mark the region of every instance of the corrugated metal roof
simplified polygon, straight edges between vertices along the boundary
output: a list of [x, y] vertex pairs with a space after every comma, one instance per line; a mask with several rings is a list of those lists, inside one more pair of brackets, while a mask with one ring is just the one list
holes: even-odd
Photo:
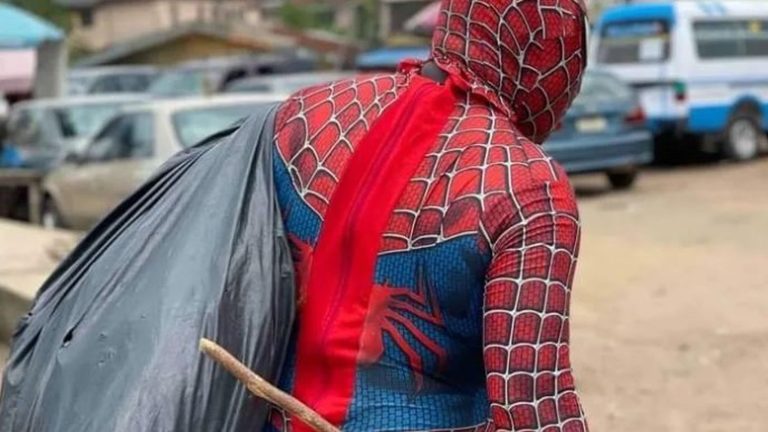
[[228, 39], [245, 44], [260, 45], [266, 50], [270, 50], [285, 44], [285, 40], [279, 37], [245, 38], [241, 35], [231, 34], [217, 26], [200, 23], [192, 23], [187, 25], [179, 26], [168, 30], [145, 35], [114, 45], [107, 49], [86, 58], [78, 62], [76, 66], [83, 67], [103, 65], [109, 64], [135, 53], [166, 43], [187, 35], [196, 34], [206, 35], [223, 39]]

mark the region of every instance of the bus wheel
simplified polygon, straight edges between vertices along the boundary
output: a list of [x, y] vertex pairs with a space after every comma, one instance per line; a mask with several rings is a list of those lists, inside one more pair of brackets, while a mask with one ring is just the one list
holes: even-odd
[[724, 151], [727, 157], [736, 161], [745, 161], [755, 158], [758, 154], [761, 143], [763, 133], [754, 114], [742, 112], [735, 115], [730, 121], [726, 131], [725, 138]]

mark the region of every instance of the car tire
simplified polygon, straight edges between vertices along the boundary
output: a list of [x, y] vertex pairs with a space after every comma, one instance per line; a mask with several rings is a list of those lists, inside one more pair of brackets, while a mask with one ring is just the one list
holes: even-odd
[[43, 228], [51, 230], [56, 229], [62, 229], [66, 228], [59, 211], [53, 199], [49, 196], [45, 198], [41, 214], [41, 224]]
[[732, 160], [740, 162], [753, 159], [758, 155], [763, 139], [763, 132], [757, 119], [757, 114], [746, 111], [742, 111], [733, 116], [728, 125], [725, 132], [725, 141], [723, 149], [725, 156]]
[[614, 190], [627, 190], [632, 188], [636, 182], [638, 175], [638, 170], [630, 170], [632, 171], [612, 172], [608, 172], [607, 177], [611, 185]]

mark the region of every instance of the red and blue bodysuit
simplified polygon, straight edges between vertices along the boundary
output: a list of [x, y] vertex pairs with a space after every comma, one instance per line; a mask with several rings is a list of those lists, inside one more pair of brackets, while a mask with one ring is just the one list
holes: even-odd
[[[579, 90], [585, 59], [585, 18], [579, 0], [445, 0], [433, 44], [433, 60], [449, 77], [441, 84], [420, 75], [421, 65], [408, 62], [397, 74], [362, 77], [300, 91], [282, 106], [277, 117], [275, 167], [278, 199], [295, 255], [299, 287], [298, 320], [281, 386], [344, 431], [430, 431], [443, 430], [586, 431], [586, 425], [574, 386], [569, 359], [569, 304], [580, 235], [576, 203], [565, 173], [538, 146], [557, 125]], [[307, 432], [306, 425], [275, 410], [268, 428]]]

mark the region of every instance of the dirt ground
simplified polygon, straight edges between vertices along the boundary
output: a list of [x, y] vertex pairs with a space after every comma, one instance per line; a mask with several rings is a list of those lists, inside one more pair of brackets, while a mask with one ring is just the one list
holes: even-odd
[[572, 313], [572, 350], [576, 376], [592, 431], [698, 431], [765, 431], [768, 427], [768, 231], [768, 159], [744, 165], [724, 164], [648, 172], [635, 190], [625, 193], [606, 193], [602, 177], [575, 178], [583, 221], [583, 243]]
[[[680, 432], [765, 431], [768, 421], [768, 283], [768, 159], [744, 165], [723, 164], [649, 171], [632, 192], [615, 193], [608, 190], [601, 175], [573, 179], [579, 193], [583, 224], [583, 242], [579, 273], [574, 293], [572, 328], [572, 349], [576, 378], [593, 431], [645, 432], [649, 431]], [[0, 345], [0, 366], [6, 352]]]

